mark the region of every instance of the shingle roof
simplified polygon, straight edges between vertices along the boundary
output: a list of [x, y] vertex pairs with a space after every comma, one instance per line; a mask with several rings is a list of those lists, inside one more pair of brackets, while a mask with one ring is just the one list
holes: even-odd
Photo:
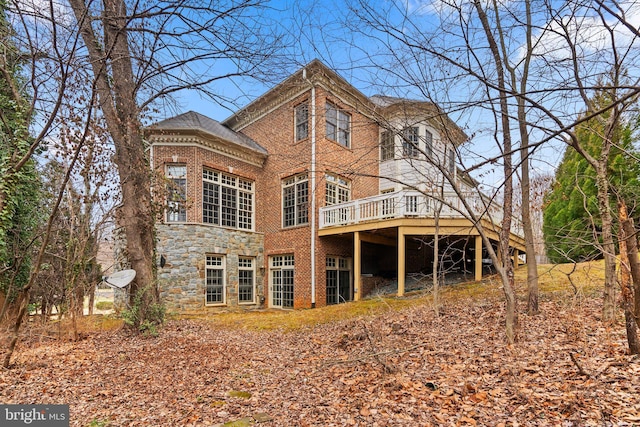
[[194, 111], [190, 111], [174, 117], [163, 120], [152, 125], [148, 129], [151, 131], [157, 130], [164, 131], [181, 131], [196, 130], [246, 148], [265, 155], [268, 153], [266, 149], [244, 134], [234, 131], [215, 120]]

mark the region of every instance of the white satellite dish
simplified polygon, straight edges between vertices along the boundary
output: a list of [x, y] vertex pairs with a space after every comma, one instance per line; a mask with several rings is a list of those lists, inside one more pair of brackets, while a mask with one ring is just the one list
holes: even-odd
[[110, 286], [122, 289], [132, 282], [136, 276], [136, 271], [132, 269], [127, 269], [129, 270], [124, 270], [113, 273], [111, 276], [104, 277], [103, 280]]

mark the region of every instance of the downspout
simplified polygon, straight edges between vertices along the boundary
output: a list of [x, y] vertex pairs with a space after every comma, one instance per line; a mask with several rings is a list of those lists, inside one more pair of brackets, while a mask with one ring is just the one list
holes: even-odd
[[[311, 90], [311, 190], [311, 249], [311, 305], [314, 309], [316, 305], [316, 96], [315, 87], [312, 83]], [[305, 71], [305, 78], [306, 76], [306, 68]]]

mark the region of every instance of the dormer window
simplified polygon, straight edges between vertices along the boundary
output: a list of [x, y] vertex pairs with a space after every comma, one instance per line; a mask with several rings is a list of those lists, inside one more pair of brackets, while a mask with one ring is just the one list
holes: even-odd
[[334, 105], [328, 102], [326, 104], [326, 136], [327, 138], [337, 142], [345, 147], [350, 148], [350, 132], [351, 116], [347, 113], [339, 109]]
[[309, 114], [308, 105], [305, 101], [305, 103], [299, 104], [295, 109], [295, 136], [297, 142], [308, 137], [309, 133]]

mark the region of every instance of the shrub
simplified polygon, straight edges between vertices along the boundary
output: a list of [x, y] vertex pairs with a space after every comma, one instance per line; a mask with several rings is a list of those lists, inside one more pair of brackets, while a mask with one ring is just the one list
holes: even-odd
[[163, 304], [153, 301], [149, 288], [145, 288], [138, 291], [134, 297], [133, 303], [121, 313], [124, 323], [132, 329], [142, 333], [145, 335], [154, 336], [158, 336], [158, 327], [164, 323], [166, 309]]

